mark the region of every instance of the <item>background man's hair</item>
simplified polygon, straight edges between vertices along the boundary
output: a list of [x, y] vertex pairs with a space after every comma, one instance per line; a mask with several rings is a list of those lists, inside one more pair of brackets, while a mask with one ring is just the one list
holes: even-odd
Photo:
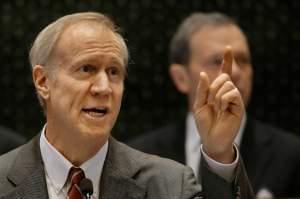
[[170, 45], [169, 60], [171, 64], [175, 63], [176, 64], [180, 64], [184, 65], [188, 64], [190, 53], [190, 49], [189, 42], [192, 35], [196, 32], [200, 31], [204, 26], [211, 25], [216, 26], [223, 25], [227, 25], [231, 24], [236, 25], [238, 24], [230, 17], [218, 12], [206, 13], [197, 12], [192, 14], [183, 21], [178, 28], [171, 41]]

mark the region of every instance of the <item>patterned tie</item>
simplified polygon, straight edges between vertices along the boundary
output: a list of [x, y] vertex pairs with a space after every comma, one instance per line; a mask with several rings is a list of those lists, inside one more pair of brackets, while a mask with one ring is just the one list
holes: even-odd
[[69, 177], [71, 184], [71, 185], [68, 191], [68, 199], [83, 199], [85, 198], [82, 194], [79, 188], [79, 184], [82, 179], [86, 177], [85, 176], [84, 171], [80, 168], [78, 168], [72, 167], [69, 172]]

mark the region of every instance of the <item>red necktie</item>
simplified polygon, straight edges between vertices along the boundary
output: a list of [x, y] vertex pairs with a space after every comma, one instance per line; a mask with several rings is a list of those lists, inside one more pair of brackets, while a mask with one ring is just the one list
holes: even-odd
[[80, 168], [78, 168], [72, 167], [69, 172], [69, 177], [71, 184], [71, 185], [68, 191], [68, 199], [83, 199], [85, 198], [82, 194], [79, 188], [79, 184], [82, 179], [86, 177], [85, 176], [84, 171]]

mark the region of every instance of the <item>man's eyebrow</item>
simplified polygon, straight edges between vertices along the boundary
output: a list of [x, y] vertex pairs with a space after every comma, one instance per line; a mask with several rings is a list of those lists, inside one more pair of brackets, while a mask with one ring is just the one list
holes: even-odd
[[223, 56], [222, 52], [215, 52], [211, 54], [207, 57], [212, 58], [219, 58], [217, 59], [223, 58]]
[[251, 58], [251, 54], [245, 51], [240, 51], [242, 50], [238, 51], [237, 50], [236, 55], [241, 56], [242, 56], [246, 57]]
[[125, 67], [126, 64], [123, 58], [119, 57], [117, 57], [113, 56], [112, 58], [111, 56], [110, 62], [112, 62], [114, 64], [120, 65]]

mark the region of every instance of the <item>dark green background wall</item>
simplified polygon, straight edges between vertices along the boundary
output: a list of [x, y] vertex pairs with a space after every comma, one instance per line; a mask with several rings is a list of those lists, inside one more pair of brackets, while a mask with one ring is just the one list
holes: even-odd
[[126, 83], [126, 89], [121, 113], [114, 132], [117, 137], [123, 139], [159, 126], [175, 118], [179, 113], [184, 111], [185, 102], [182, 96], [178, 94], [170, 82], [168, 75], [168, 44], [178, 24], [193, 11], [221, 11], [237, 19], [247, 34], [252, 48], [253, 62], [255, 72], [253, 97], [249, 110], [251, 114], [262, 120], [267, 121], [275, 125], [295, 132], [300, 135], [300, 116], [299, 112], [300, 98], [300, 1], [296, 0], [277, 1], [273, 0], [252, 1], [248, 0], [188, 0], [184, 1], [166, 0], [155, 1], [151, 0], [84, 0], [80, 1], [70, 0], [60, 1], [42, 0], [38, 1], [28, 0], [2, 0], [0, 6], [0, 25], [1, 29], [0, 38], [0, 84], [1, 92], [0, 103], [1, 107], [0, 116], [0, 123], [9, 127], [28, 137], [32, 136], [40, 130], [44, 122], [44, 118], [35, 95], [31, 79], [28, 52], [32, 41], [38, 32], [47, 24], [58, 17], [73, 12], [90, 10], [103, 12], [109, 15], [121, 26], [131, 52], [131, 59], [129, 67], [129, 77]]

